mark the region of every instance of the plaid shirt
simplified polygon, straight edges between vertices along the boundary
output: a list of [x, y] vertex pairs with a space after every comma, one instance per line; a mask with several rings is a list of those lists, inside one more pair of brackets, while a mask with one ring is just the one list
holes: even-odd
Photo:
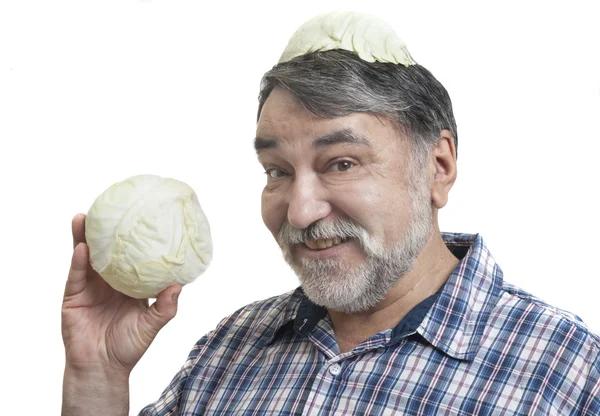
[[326, 310], [309, 302], [300, 289], [246, 306], [225, 319], [195, 345], [183, 367], [157, 401], [143, 409], [139, 415], [399, 415], [600, 415], [600, 338], [589, 331], [578, 317], [553, 307], [502, 280], [504, 276], [479, 235], [443, 233], [446, 244], [461, 261], [439, 292], [416, 307], [394, 328], [378, 333], [348, 352], [340, 354]]

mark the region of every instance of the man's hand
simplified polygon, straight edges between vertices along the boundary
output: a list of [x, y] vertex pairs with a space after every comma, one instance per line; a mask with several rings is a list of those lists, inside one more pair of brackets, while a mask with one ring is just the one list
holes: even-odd
[[[130, 372], [146, 351], [159, 331], [177, 314], [177, 298], [182, 289], [180, 285], [172, 285], [161, 292], [152, 306], [148, 307], [148, 300], [134, 299], [113, 289], [90, 266], [88, 249], [85, 239], [85, 215], [79, 214], [74, 217], [72, 224], [73, 242], [74, 249], [62, 306], [62, 333], [66, 356], [66, 364], [63, 391], [63, 414], [77, 414], [73, 409], [85, 409], [86, 413], [92, 414], [97, 399], [103, 406], [98, 414], [107, 414], [107, 404], [112, 401], [105, 395], [125, 391], [126, 397], [114, 397], [115, 401], [128, 404], [128, 379]], [[112, 413], [120, 414], [122, 410]]]

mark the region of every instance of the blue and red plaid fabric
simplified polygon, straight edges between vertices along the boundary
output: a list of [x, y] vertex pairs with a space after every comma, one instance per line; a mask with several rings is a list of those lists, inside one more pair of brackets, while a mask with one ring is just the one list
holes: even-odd
[[479, 235], [442, 233], [447, 245], [461, 261], [439, 293], [420, 304], [396, 327], [375, 335], [349, 352], [340, 354], [326, 311], [308, 301], [300, 289], [246, 306], [225, 319], [195, 345], [183, 367], [157, 401], [143, 409], [139, 415], [319, 415], [600, 415], [600, 338], [589, 331], [578, 317], [556, 308], [504, 281], [503, 274]]

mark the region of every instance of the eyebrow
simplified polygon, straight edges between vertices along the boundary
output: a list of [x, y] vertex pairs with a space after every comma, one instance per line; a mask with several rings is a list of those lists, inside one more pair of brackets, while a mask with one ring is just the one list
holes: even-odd
[[[338, 144], [352, 144], [371, 148], [372, 146], [370, 142], [364, 137], [356, 133], [350, 129], [345, 129], [337, 131], [319, 137], [313, 141], [312, 146], [314, 149], [322, 148]], [[256, 137], [254, 140], [254, 147], [258, 156], [262, 150], [277, 148], [278, 146], [278, 141], [272, 138], [266, 138]]]

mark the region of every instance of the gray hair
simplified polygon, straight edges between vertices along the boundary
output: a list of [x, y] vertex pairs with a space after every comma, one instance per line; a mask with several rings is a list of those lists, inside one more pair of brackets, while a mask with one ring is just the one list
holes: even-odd
[[307, 110], [319, 117], [332, 118], [359, 112], [381, 115], [395, 121], [400, 131], [413, 140], [412, 148], [413, 166], [423, 167], [429, 153], [440, 137], [441, 130], [446, 129], [452, 133], [456, 148], [458, 148], [457, 128], [449, 95], [440, 82], [425, 68], [417, 64], [408, 66], [397, 64], [364, 61], [351, 52], [343, 50], [333, 50], [324, 52], [315, 52], [300, 56], [290, 61], [276, 65], [263, 76], [259, 96], [258, 118], [268, 97], [275, 87], [281, 87], [295, 95]]

